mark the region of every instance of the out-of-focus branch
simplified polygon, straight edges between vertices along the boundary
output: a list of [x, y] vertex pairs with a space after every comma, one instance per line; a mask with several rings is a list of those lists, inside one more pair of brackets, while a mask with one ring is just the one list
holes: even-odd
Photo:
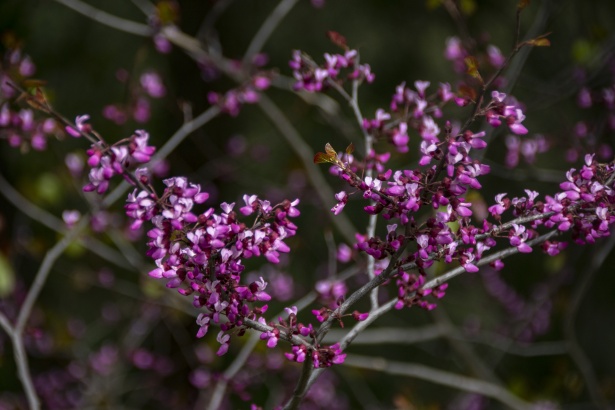
[[446, 311], [446, 308], [441, 305], [431, 313], [440, 325], [446, 329], [444, 336], [453, 349], [465, 364], [465, 365], [473, 375], [494, 383], [500, 383], [500, 381], [491, 367], [487, 364], [483, 358], [477, 354], [473, 346], [466, 341], [462, 336], [460, 331], [453, 325]]
[[270, 13], [254, 36], [243, 58], [243, 63], [244, 67], [248, 67], [254, 57], [254, 56], [260, 52], [266, 42], [277, 27], [298, 1], [299, 0], [281, 0], [273, 11]]
[[[61, 220], [45, 210], [39, 207], [24, 197], [8, 183], [2, 174], [0, 174], [0, 191], [4, 197], [22, 212], [34, 220], [39, 222], [60, 234], [66, 230], [66, 226]], [[126, 260], [123, 255], [97, 239], [92, 237], [88, 237], [83, 239], [82, 245], [86, 248], [102, 258], [119, 266], [124, 268]]]
[[[261, 95], [259, 106], [287, 141], [289, 145], [296, 153], [303, 164], [307, 175], [316, 193], [319, 197], [325, 207], [334, 198], [334, 194], [329, 185], [322, 175], [313, 165], [313, 151], [280, 109], [265, 95]], [[339, 215], [331, 218], [332, 222], [348, 242], [352, 243], [354, 240], [354, 233], [356, 230], [346, 216], [340, 219], [338, 218], [343, 215]]]
[[591, 258], [590, 266], [584, 271], [579, 273], [581, 276], [580, 284], [576, 286], [567, 310], [563, 326], [565, 335], [568, 343], [569, 354], [574, 361], [582, 375], [587, 389], [595, 406], [605, 410], [609, 408], [607, 400], [599, 387], [599, 382], [591, 363], [579, 343], [574, 326], [579, 307], [590, 288], [592, 281], [607, 257], [615, 246], [615, 235], [611, 235], [608, 241], [601, 246]]
[[[390, 344], [403, 345], [414, 344], [437, 339], [445, 335], [446, 329], [438, 324], [433, 325], [428, 325], [417, 328], [404, 328], [380, 327], [376, 329], [370, 329], [362, 331], [353, 341], [353, 345], [375, 345]], [[340, 329], [331, 329], [322, 341], [325, 343], [334, 343], [343, 338], [349, 333], [349, 331]]]
[[21, 306], [14, 327], [10, 322], [6, 316], [0, 312], [0, 324], [10, 337], [14, 352], [14, 357], [17, 368], [19, 378], [23, 387], [30, 409], [35, 410], [40, 409], [40, 402], [35, 390], [29, 368], [27, 355], [23, 341], [23, 335], [26, 324], [32, 311], [33, 306], [44, 286], [51, 270], [55, 262], [59, 257], [80, 233], [87, 224], [88, 219], [84, 217], [81, 221], [47, 252], [22, 305]]
[[[372, 323], [379, 317], [393, 308], [397, 302], [397, 298], [393, 298], [374, 311], [370, 311], [368, 317], [363, 321], [357, 323], [344, 337], [340, 342], [341, 349], [344, 350], [352, 341], [355, 337]], [[349, 307], [361, 299], [375, 287], [379, 286], [387, 280], [393, 274], [390, 263], [388, 268], [373, 280], [368, 283], [356, 291], [338, 308], [337, 313], [342, 314], [347, 311]], [[296, 390], [293, 396], [284, 408], [286, 410], [295, 409], [301, 401], [306, 392], [319, 376], [323, 369], [316, 369], [310, 368], [310, 372], [307, 376], [310, 381], [304, 384], [304, 390]], [[465, 272], [465, 267], [459, 266], [440, 276], [427, 282], [421, 289], [430, 289], [436, 287]], [[502, 259], [513, 255], [520, 252], [516, 247], [511, 247], [494, 253], [488, 256], [481, 258], [475, 265], [479, 267], [490, 263], [498, 259]], [[526, 243], [530, 246], [540, 244], [559, 234], [559, 230], [553, 230]], [[334, 320], [329, 319], [322, 324], [318, 330], [318, 334], [324, 336], [329, 330]], [[412, 266], [403, 268], [406, 270], [411, 269]]]
[[[198, 116], [182, 125], [156, 153], [152, 158], [151, 163], [155, 163], [155, 162], [165, 158], [189, 135], [213, 119], [220, 113], [220, 109], [216, 106], [212, 106]], [[107, 195], [103, 201], [103, 206], [107, 208], [124, 196], [126, 192], [131, 186], [128, 182], [124, 181]]]
[[[230, 366], [225, 370], [224, 375], [217, 383], [211, 398], [207, 407], [208, 410], [215, 410], [219, 408], [225, 393], [228, 382], [230, 380], [239, 372], [252, 352], [260, 338], [260, 333], [254, 331]], [[310, 292], [298, 301], [295, 304], [298, 312], [304, 309], [312, 303], [317, 297], [316, 292]], [[281, 312], [274, 316], [275, 317], [282, 316], [285, 312]]]
[[433, 383], [468, 392], [480, 394], [494, 399], [504, 404], [510, 408], [521, 410], [528, 410], [532, 408], [530, 404], [513, 395], [505, 388], [493, 383], [453, 373], [435, 369], [419, 364], [398, 362], [376, 357], [371, 357], [349, 354], [345, 360], [345, 365], [387, 373], [389, 374], [416, 378], [429, 381]]
[[141, 36], [149, 36], [152, 34], [152, 30], [149, 26], [129, 20], [121, 18], [91, 6], [84, 2], [77, 0], [54, 0], [57, 2], [95, 21], [121, 31]]

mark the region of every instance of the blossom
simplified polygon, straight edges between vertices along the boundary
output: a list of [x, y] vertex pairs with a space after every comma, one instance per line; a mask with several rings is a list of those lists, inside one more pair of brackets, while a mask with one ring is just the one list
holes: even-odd
[[91, 131], [90, 125], [85, 123], [90, 119], [90, 116], [86, 114], [85, 115], [77, 116], [75, 122], [76, 129], [71, 126], [66, 126], [65, 129], [68, 134], [76, 138], [80, 137], [83, 133], [87, 133]]

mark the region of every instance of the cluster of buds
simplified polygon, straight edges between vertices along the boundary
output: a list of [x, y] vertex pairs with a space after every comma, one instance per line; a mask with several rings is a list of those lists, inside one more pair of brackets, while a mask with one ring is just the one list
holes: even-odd
[[28, 55], [23, 53], [21, 49], [15, 45], [4, 54], [4, 61], [0, 62], [0, 139], [5, 139], [11, 147], [18, 148], [25, 152], [31, 148], [38, 151], [46, 150], [48, 138], [61, 136], [62, 132], [56, 121], [51, 118], [36, 119], [32, 108], [14, 109], [9, 100], [14, 99], [19, 92], [18, 87], [14, 85], [29, 82], [34, 84], [38, 82], [28, 79], [36, 72], [36, 67]]
[[256, 104], [259, 100], [259, 93], [269, 88], [271, 81], [270, 76], [265, 74], [258, 74], [253, 77], [249, 83], [240, 87], [230, 90], [223, 94], [213, 92], [209, 92], [207, 96], [209, 104], [216, 105], [221, 109], [221, 111], [234, 117], [238, 115], [243, 104]]
[[323, 91], [335, 84], [340, 84], [347, 80], [363, 80], [369, 83], [373, 82], [375, 77], [368, 64], [358, 64], [358, 54], [357, 50], [348, 49], [342, 54], [324, 54], [325, 62], [323, 65], [318, 65], [307, 55], [297, 50], [294, 51], [292, 59], [289, 64], [293, 71], [293, 75], [296, 81], [293, 87], [296, 90], [302, 90], [310, 92], [318, 92]]

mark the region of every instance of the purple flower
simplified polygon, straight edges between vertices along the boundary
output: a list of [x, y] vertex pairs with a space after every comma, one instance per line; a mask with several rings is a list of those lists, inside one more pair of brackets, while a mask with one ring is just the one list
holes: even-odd
[[68, 134], [76, 138], [80, 137], [83, 133], [87, 133], [91, 131], [91, 127], [87, 124], [85, 122], [89, 120], [90, 116], [86, 114], [85, 115], [77, 116], [75, 122], [76, 129], [71, 126], [66, 126], [65, 129]]

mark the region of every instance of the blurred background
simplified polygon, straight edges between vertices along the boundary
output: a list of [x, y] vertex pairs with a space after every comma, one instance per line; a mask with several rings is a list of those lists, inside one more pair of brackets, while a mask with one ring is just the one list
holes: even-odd
[[[505, 269], [497, 273], [488, 269], [452, 279], [446, 296], [431, 313], [415, 308], [393, 312], [375, 322], [371, 335], [388, 334], [385, 344], [358, 340], [347, 353], [384, 358], [393, 362], [416, 364], [495, 383], [528, 402], [538, 402], [545, 408], [579, 409], [604, 408], [615, 403], [615, 290], [613, 240], [608, 238], [592, 246], [572, 245], [552, 259], [537, 251], [507, 259]], [[216, 383], [243, 345], [236, 338], [227, 356], [217, 357], [216, 330], [197, 340], [196, 313], [188, 300], [179, 301], [146, 274], [154, 266], [145, 255], [145, 240], [127, 232], [121, 200], [98, 216], [109, 229], [91, 234], [108, 256], [92, 253], [86, 240], [73, 244], [56, 263], [29, 322], [26, 339], [32, 372], [45, 408], [166, 408], [205, 408]], [[291, 51], [302, 50], [320, 64], [323, 53], [340, 51], [325, 35], [330, 30], [341, 33], [376, 75], [374, 83], [361, 86], [359, 99], [364, 116], [372, 119], [377, 108], [387, 109], [397, 84], [421, 80], [458, 86], [464, 77], [443, 54], [450, 37], [474, 38], [478, 55], [494, 44], [506, 57], [514, 46], [517, 2], [513, 1], [299, 0], [263, 46], [259, 63], [278, 78], [266, 93], [287, 118], [314, 155], [328, 142], [340, 150], [352, 140], [362, 156], [362, 133], [346, 103], [331, 90], [318, 100], [289, 90]], [[584, 1], [532, 1], [519, 16], [521, 40], [548, 33], [552, 46], [523, 49], [505, 72], [502, 88], [524, 104], [528, 134], [516, 139], [479, 121], [472, 131], [487, 130], [489, 145], [483, 160], [493, 168], [491, 174], [481, 179], [483, 190], [467, 195], [477, 209], [492, 205], [497, 192], [519, 197], [528, 188], [545, 195], [556, 193], [567, 169], [581, 167], [584, 154], [596, 152], [602, 162], [612, 161], [615, 121], [614, 82], [615, 4], [610, 0]], [[0, 2], [0, 33], [5, 48], [16, 45], [37, 67], [31, 78], [42, 80], [49, 103], [66, 118], [89, 113], [92, 126], [110, 143], [129, 137], [137, 129], [147, 129], [153, 145], [162, 146], [185, 121], [210, 108], [209, 92], [223, 93], [237, 85], [207, 61], [196, 62], [176, 46], [162, 54], [151, 38], [123, 32], [91, 20], [57, 1], [5, 0]], [[365, 263], [361, 254], [346, 264], [334, 260], [339, 244], [353, 244], [331, 224], [330, 211], [334, 198], [323, 204], [308, 177], [304, 158], [257, 105], [244, 105], [238, 116], [220, 115], [191, 134], [159, 166], [159, 176], [185, 176], [210, 192], [209, 207], [224, 201], [240, 203], [243, 194], [256, 194], [273, 202], [301, 198], [298, 235], [288, 242], [293, 251], [275, 267], [247, 260], [247, 277], [265, 276], [274, 290], [269, 312], [277, 312], [313, 290], [316, 282]], [[43, 151], [22, 143], [12, 147], [4, 134], [0, 146], [0, 174], [21, 196], [0, 195], [0, 311], [13, 318], [44, 256], [61, 236], [24, 211], [23, 200], [60, 218], [64, 209], [75, 209], [84, 214], [100, 205], [99, 197], [80, 191], [87, 176], [67, 167], [67, 158], [85, 160], [86, 141], [72, 138], [49, 138]], [[321, 376], [302, 408], [435, 409], [498, 409], [506, 406], [484, 396], [414, 377], [385, 374], [367, 366], [336, 366]], [[166, 3], [181, 30], [200, 39], [227, 58], [240, 61], [257, 31], [276, 7], [277, 2], [212, 0]], [[242, 370], [230, 380], [222, 408], [274, 407], [290, 394], [301, 367], [283, 358], [284, 343], [271, 351], [260, 342]], [[0, 331], [0, 409], [26, 408], [8, 337]], [[125, 19], [148, 25], [143, 1], [87, 0], [89, 5]], [[419, 160], [418, 135], [412, 135], [409, 154], [394, 153], [389, 166], [394, 169], [413, 169]], [[364, 232], [367, 220], [360, 201], [351, 201], [343, 213], [358, 232]], [[307, 164], [322, 174], [335, 193], [344, 187], [323, 165]], [[463, 122], [471, 108], [446, 107], [443, 118]], [[162, 83], [157, 92], [143, 87], [143, 75], [155, 73]], [[299, 315], [301, 321], [316, 323], [309, 311], [323, 305], [316, 302]], [[347, 280], [349, 291], [366, 282], [363, 274]], [[394, 287], [381, 290], [383, 301], [395, 296]], [[377, 152], [390, 149], [386, 142], [379, 142]]]

